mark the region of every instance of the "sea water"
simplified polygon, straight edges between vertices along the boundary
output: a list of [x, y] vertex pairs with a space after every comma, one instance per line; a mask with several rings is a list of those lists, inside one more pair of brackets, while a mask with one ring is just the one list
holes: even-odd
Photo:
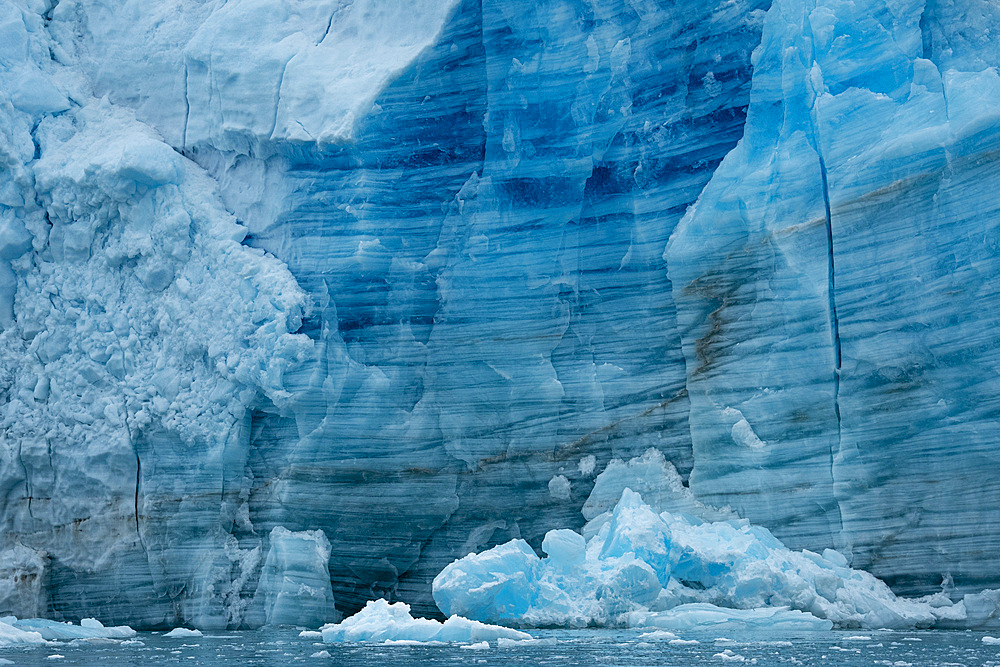
[[1000, 665], [1000, 645], [983, 641], [983, 633], [952, 631], [900, 632], [878, 631], [845, 631], [794, 634], [765, 634], [703, 633], [683, 635], [677, 640], [661, 633], [659, 637], [635, 630], [534, 631], [532, 635], [544, 641], [475, 648], [459, 644], [432, 645], [326, 644], [299, 637], [296, 629], [267, 629], [258, 631], [206, 633], [203, 637], [169, 638], [160, 633], [141, 633], [132, 641], [97, 640], [65, 642], [34, 648], [0, 648], [0, 658], [21, 666], [86, 665], [142, 666], [163, 665], [358, 665], [559, 665], [683, 666], [692, 665], [822, 665], [915, 667], [920, 666], [946, 667]]

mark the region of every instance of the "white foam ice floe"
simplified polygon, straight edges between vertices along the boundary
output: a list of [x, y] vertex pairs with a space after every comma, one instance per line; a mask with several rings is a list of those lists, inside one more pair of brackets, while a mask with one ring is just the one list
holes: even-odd
[[329, 624], [320, 628], [324, 642], [375, 642], [398, 641], [435, 642], [479, 642], [501, 639], [531, 639], [530, 634], [509, 628], [486, 624], [454, 615], [443, 622], [431, 619], [411, 617], [409, 605], [401, 602], [393, 603], [380, 599], [368, 602], [361, 611], [337, 624]]
[[574, 627], [603, 626], [645, 627], [669, 630], [726, 629], [827, 630], [833, 627], [914, 628], [950, 624], [967, 615], [966, 600], [954, 604], [942, 595], [916, 600], [897, 597], [884, 582], [866, 572], [849, 568], [842, 554], [829, 550], [823, 554], [788, 549], [766, 529], [743, 520], [704, 521], [686, 513], [656, 512], [636, 493], [626, 487], [612, 511], [594, 515], [581, 534], [568, 530], [550, 530], [541, 546], [547, 556], [540, 559], [524, 540], [513, 540], [479, 554], [472, 554], [447, 566], [433, 582], [434, 597], [443, 613], [519, 627]]

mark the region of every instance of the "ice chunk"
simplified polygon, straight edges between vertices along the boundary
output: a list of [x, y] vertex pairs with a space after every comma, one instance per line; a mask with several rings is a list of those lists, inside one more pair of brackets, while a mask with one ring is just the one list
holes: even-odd
[[746, 662], [746, 658], [742, 655], [734, 653], [731, 649], [725, 649], [724, 651], [713, 655], [713, 657], [722, 661], [725, 662], [741, 663]]
[[561, 500], [566, 500], [570, 498], [571, 492], [571, 484], [565, 476], [561, 475], [556, 475], [549, 481], [548, 485], [549, 493], [554, 499]]
[[661, 628], [672, 631], [714, 630], [737, 631], [771, 630], [784, 631], [821, 631], [830, 630], [833, 626], [831, 621], [819, 618], [811, 614], [786, 607], [771, 607], [747, 609], [725, 608], [706, 603], [689, 603], [661, 612], [636, 612], [629, 615], [627, 621], [630, 626], [637, 627]]
[[821, 630], [833, 627], [910, 628], [929, 627], [943, 619], [965, 616], [964, 602], [954, 605], [946, 599], [912, 600], [896, 597], [886, 585], [868, 573], [846, 567], [846, 560], [838, 552], [818, 553], [789, 550], [767, 530], [744, 521], [705, 522], [689, 516], [655, 512], [639, 495], [626, 487], [612, 513], [599, 516], [588, 528], [589, 540], [565, 530], [550, 531], [542, 543], [547, 556], [539, 559], [525, 542], [515, 541], [457, 560], [445, 568], [434, 581], [434, 597], [442, 611], [484, 621], [527, 626], [623, 625], [673, 630], [700, 627], [802, 629]]
[[510, 639], [501, 637], [496, 640], [497, 648], [516, 648], [526, 646], [556, 646], [557, 640], [551, 637], [547, 638], [517, 639]]
[[457, 616], [450, 617], [443, 623], [437, 620], [411, 617], [409, 605], [401, 602], [393, 603], [381, 599], [368, 602], [361, 611], [339, 623], [325, 625], [320, 631], [325, 642], [408, 641], [475, 642], [502, 638], [513, 639], [531, 639], [529, 634], [513, 629], [485, 624]]
[[171, 630], [163, 635], [165, 637], [179, 638], [200, 637], [204, 634], [199, 630], [179, 627]]
[[21, 630], [37, 633], [46, 640], [63, 640], [86, 639], [126, 639], [135, 637], [136, 633], [131, 627], [125, 626], [106, 627], [94, 619], [85, 619], [78, 625], [39, 618], [24, 619], [16, 620], [10, 624]]
[[44, 644], [46, 640], [42, 636], [39, 632], [21, 629], [7, 622], [12, 617], [6, 617], [0, 620], [0, 646], [7, 646], [23, 644]]
[[43, 603], [43, 584], [46, 567], [46, 562], [43, 554], [22, 545], [16, 545], [11, 548], [0, 551], [0, 609], [22, 617], [37, 616], [44, 612]]
[[686, 487], [673, 465], [667, 461], [662, 452], [651, 447], [642, 455], [626, 462], [620, 459], [613, 459], [597, 477], [593, 489], [582, 510], [584, 517], [589, 521], [603, 513], [612, 510], [618, 502], [625, 487], [636, 491], [657, 512], [685, 513], [706, 520], [713, 520], [738, 518], [729, 508], [719, 510], [707, 506], [695, 499], [690, 489]]
[[571, 530], [562, 529], [549, 531], [542, 542], [542, 548], [552, 562], [568, 566], [584, 561], [585, 556], [586, 542], [580, 534]]
[[256, 602], [263, 606], [264, 623], [270, 625], [293, 625], [317, 627], [335, 615], [334, 600], [328, 566], [331, 550], [329, 541], [322, 530], [292, 532], [281, 526], [276, 526], [270, 533], [270, 548], [263, 567], [256, 595]]

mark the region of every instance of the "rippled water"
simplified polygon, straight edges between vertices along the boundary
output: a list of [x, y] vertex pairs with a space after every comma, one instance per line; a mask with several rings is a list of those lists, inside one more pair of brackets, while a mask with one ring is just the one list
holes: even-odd
[[299, 638], [296, 630], [265, 630], [249, 632], [216, 633], [197, 638], [168, 638], [159, 633], [140, 633], [136, 640], [121, 643], [107, 640], [63, 642], [40, 648], [0, 648], [0, 657], [19, 665], [53, 666], [58, 665], [249, 665], [460, 665], [479, 664], [502, 665], [620, 665], [624, 666], [711, 665], [888, 665], [896, 667], [924, 666], [943, 667], [1000, 666], [1000, 646], [982, 642], [983, 633], [938, 631], [916, 632], [837, 632], [790, 635], [685, 634], [681, 643], [641, 637], [640, 631], [547, 631], [531, 633], [548, 641], [540, 644], [470, 649], [456, 645], [434, 646], [389, 646], [378, 644], [325, 645]]

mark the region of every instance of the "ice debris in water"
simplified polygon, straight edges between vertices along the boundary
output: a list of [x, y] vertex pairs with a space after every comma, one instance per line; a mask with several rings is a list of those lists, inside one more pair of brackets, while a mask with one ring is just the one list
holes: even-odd
[[79, 625], [38, 618], [17, 619], [13, 616], [0, 617], [0, 646], [18, 644], [39, 644], [54, 640], [101, 639], [128, 639], [135, 636], [136, 632], [128, 626], [119, 626], [107, 627], [95, 619], [82, 619]]
[[202, 632], [196, 629], [190, 629], [178, 627], [164, 634], [164, 637], [180, 638], [199, 637], [203, 636]]
[[[524, 540], [513, 540], [478, 554], [472, 554], [450, 564], [433, 581], [433, 595], [439, 607], [446, 615], [459, 615], [489, 623], [526, 627], [628, 626], [668, 629], [747, 629], [824, 630], [832, 627], [895, 628], [946, 626], [967, 617], [966, 600], [954, 603], [939, 595], [917, 600], [898, 598], [887, 585], [867, 572], [851, 569], [842, 555], [829, 549], [823, 554], [788, 549], [766, 529], [742, 520], [705, 521], [683, 512], [654, 511], [637, 492], [625, 487], [612, 511], [592, 515], [582, 534], [569, 530], [550, 530], [541, 546], [547, 557], [541, 559]], [[594, 492], [602, 497], [588, 500], [587, 511], [601, 506], [610, 493], [611, 482], [598, 483]], [[659, 461], [634, 461], [638, 467], [657, 467]], [[981, 601], [991, 598], [987, 591], [974, 599]], [[624, 471], [616, 469], [613, 476], [623, 478]], [[663, 499], [665, 487], [654, 491]]]
[[501, 639], [532, 639], [529, 634], [509, 628], [486, 624], [458, 616], [452, 616], [443, 623], [437, 620], [411, 617], [409, 605], [401, 602], [391, 603], [383, 599], [369, 601], [361, 611], [337, 624], [328, 624], [321, 628], [323, 642], [375, 642], [396, 641], [419, 642], [477, 642]]
[[46, 642], [38, 632], [21, 630], [15, 627], [5, 619], [0, 619], [0, 646], [8, 646], [22, 644], [43, 644]]

